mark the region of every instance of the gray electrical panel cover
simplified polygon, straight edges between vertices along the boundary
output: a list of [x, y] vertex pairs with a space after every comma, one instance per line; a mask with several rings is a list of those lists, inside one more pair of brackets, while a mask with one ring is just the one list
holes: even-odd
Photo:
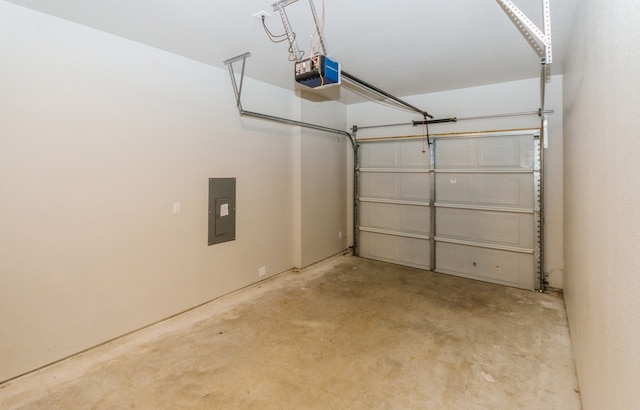
[[212, 245], [224, 242], [235, 240], [236, 204], [236, 178], [209, 178], [209, 185], [208, 228], [208, 245]]

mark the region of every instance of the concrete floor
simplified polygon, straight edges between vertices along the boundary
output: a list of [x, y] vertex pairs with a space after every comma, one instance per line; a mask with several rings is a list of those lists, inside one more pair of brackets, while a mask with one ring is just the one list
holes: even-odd
[[0, 386], [0, 407], [34, 409], [195, 408], [214, 409], [577, 409], [581, 408], [562, 296], [556, 293], [540, 294], [342, 255], [299, 272], [289, 272], [220, 299], [189, 312]]

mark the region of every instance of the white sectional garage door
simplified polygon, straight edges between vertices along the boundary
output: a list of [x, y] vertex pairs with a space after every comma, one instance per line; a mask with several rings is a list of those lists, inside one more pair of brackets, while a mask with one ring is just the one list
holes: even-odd
[[360, 256], [460, 276], [528, 289], [539, 289], [540, 245], [539, 237], [540, 199], [539, 133], [533, 130], [462, 135], [433, 137], [430, 148], [423, 139], [397, 139], [360, 141], [358, 176], [358, 252]]

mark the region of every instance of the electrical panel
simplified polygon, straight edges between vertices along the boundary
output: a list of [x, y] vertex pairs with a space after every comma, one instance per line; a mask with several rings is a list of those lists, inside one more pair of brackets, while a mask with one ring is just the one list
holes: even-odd
[[338, 85], [341, 81], [339, 64], [324, 55], [319, 54], [296, 62], [295, 65], [295, 81], [310, 88], [318, 88], [330, 85]]
[[236, 210], [236, 178], [209, 178], [209, 193], [208, 244], [210, 245], [235, 240]]

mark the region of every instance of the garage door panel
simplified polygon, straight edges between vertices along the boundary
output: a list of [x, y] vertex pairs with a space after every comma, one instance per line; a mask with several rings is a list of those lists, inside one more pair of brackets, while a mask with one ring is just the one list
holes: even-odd
[[364, 231], [361, 233], [360, 252], [360, 256], [373, 259], [380, 260], [426, 269], [430, 268], [429, 240], [424, 239], [410, 238]]
[[528, 137], [521, 137], [504, 137], [486, 138], [478, 141], [479, 167], [492, 167], [519, 168], [528, 169], [533, 167], [533, 157], [531, 154], [533, 151], [533, 140]]
[[478, 194], [477, 203], [481, 205], [498, 205], [521, 208], [533, 209], [533, 192], [532, 188], [533, 182], [533, 178], [532, 174], [482, 174], [476, 176], [477, 182], [477, 190]]
[[533, 139], [529, 135], [513, 136], [508, 136], [477, 138], [446, 139], [438, 140], [437, 145], [436, 167], [440, 169], [453, 169], [505, 168], [532, 169], [534, 164], [533, 147]]
[[505, 206], [524, 209], [533, 209], [534, 203], [534, 197], [532, 187], [534, 177], [530, 174], [481, 174], [459, 173], [438, 173], [436, 177], [437, 202], [484, 206]]
[[489, 243], [533, 249], [534, 236], [533, 227], [533, 214], [521, 214], [490, 212], [475, 211], [478, 225], [478, 235], [477, 240], [484, 243]]
[[430, 201], [430, 175], [425, 173], [410, 173], [408, 174], [399, 174], [397, 177], [399, 188], [399, 198], [409, 200]]
[[361, 173], [361, 194], [363, 197], [374, 198], [395, 198], [397, 190], [396, 185], [396, 176], [388, 173]]
[[524, 280], [528, 286], [533, 286], [533, 255], [513, 252], [490, 249], [440, 242], [436, 248], [436, 271], [465, 277], [480, 278], [521, 287]]
[[477, 210], [438, 208], [436, 214], [437, 237], [442, 238], [455, 239], [482, 243], [516, 247], [520, 248], [533, 249], [533, 214], [526, 214], [495, 212]]
[[438, 153], [436, 160], [436, 166], [443, 169], [450, 168], [473, 168], [477, 166], [477, 159], [476, 150], [477, 144], [475, 140], [471, 139], [456, 139], [454, 140], [438, 140], [437, 143]]
[[510, 139], [488, 138], [482, 141], [479, 141], [478, 147], [479, 153], [479, 167], [485, 167], [506, 166], [516, 167], [520, 165], [520, 145], [518, 139]]
[[361, 167], [368, 168], [428, 168], [430, 160], [428, 149], [424, 150], [424, 145], [422, 141], [414, 140], [416, 141], [392, 142], [386, 142], [374, 144], [369, 144], [362, 147], [361, 152]]
[[425, 269], [430, 269], [429, 245], [429, 241], [424, 239], [409, 238], [403, 237], [398, 237], [400, 242], [400, 260], [413, 266], [421, 267]]
[[402, 143], [396, 143], [397, 159], [397, 166], [403, 168], [415, 168], [428, 169], [430, 162], [430, 156], [428, 148], [426, 150], [423, 142], [418, 140]]
[[363, 230], [361, 239], [362, 243], [361, 255], [367, 257], [386, 260], [394, 260], [399, 258], [399, 242], [395, 236], [390, 235], [386, 235], [364, 231]]
[[510, 245], [520, 245], [520, 227], [518, 215], [481, 212], [476, 211], [478, 231], [477, 240], [482, 242], [495, 243]]
[[362, 227], [390, 230], [395, 230], [410, 233], [425, 234], [429, 235], [430, 225], [430, 208], [425, 206], [417, 206], [398, 204], [387, 204], [381, 203], [361, 202], [361, 218], [360, 222]]
[[395, 167], [396, 157], [395, 148], [392, 143], [379, 143], [377, 144], [369, 144], [361, 146], [361, 166], [369, 168], [378, 168]]
[[427, 173], [395, 173], [373, 172], [361, 172], [361, 197], [372, 198], [417, 201], [430, 201], [430, 175]]
[[484, 249], [480, 248], [476, 250], [477, 268], [477, 272], [478, 276], [487, 278], [507, 281], [513, 283], [518, 283], [520, 275], [519, 268], [519, 258], [525, 255], [509, 252], [490, 249]]
[[471, 204], [475, 203], [475, 193], [473, 188], [474, 184], [473, 175], [469, 174], [450, 174], [436, 174], [436, 183], [437, 201], [452, 202], [466, 204]]
[[476, 239], [478, 235], [477, 230], [477, 226], [476, 215], [472, 212], [463, 210], [440, 208], [436, 209], [436, 217], [437, 235], [440, 236], [449, 238], [465, 240], [472, 240]]

